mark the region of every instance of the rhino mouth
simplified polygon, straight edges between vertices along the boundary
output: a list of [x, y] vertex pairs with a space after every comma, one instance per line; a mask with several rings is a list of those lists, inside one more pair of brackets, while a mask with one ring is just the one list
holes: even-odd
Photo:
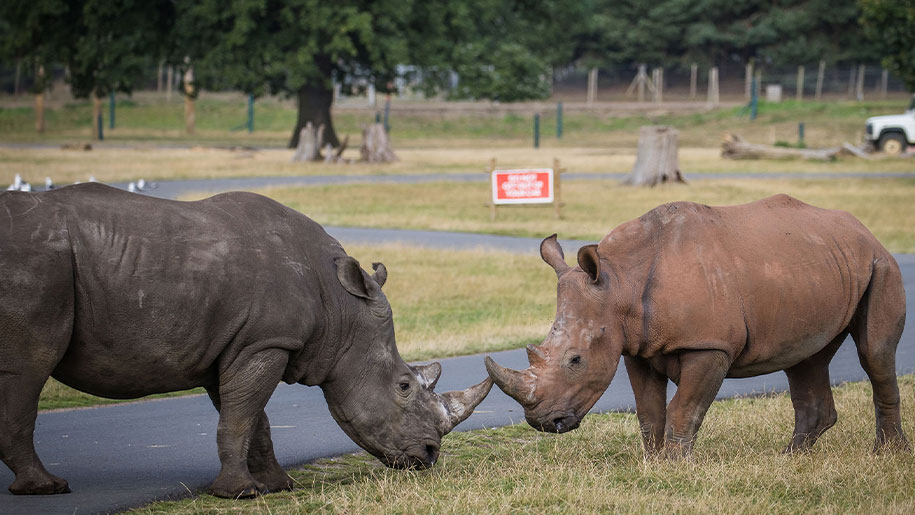
[[428, 439], [426, 442], [412, 447], [400, 454], [395, 456], [385, 455], [381, 460], [386, 466], [396, 469], [419, 470], [431, 468], [436, 463], [439, 456], [439, 443]]
[[546, 420], [536, 420], [531, 418], [527, 418], [527, 422], [533, 427], [538, 430], [544, 432], [561, 434], [578, 428], [582, 418], [572, 414], [559, 414], [546, 417]]

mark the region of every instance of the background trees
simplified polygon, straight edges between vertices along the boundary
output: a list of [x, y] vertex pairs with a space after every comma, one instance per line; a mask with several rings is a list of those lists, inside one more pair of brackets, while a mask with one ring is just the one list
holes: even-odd
[[100, 98], [114, 91], [131, 92], [143, 68], [163, 60], [181, 67], [193, 66], [196, 89], [237, 90], [255, 95], [284, 94], [298, 99], [298, 117], [289, 142], [296, 145], [300, 129], [308, 122], [324, 127], [324, 142], [339, 145], [330, 114], [335, 88], [346, 95], [372, 88], [381, 93], [392, 91], [400, 81], [422, 76], [419, 86], [427, 93], [446, 92], [448, 98], [514, 101], [549, 96], [553, 71], [575, 65], [615, 67], [645, 64], [653, 66], [742, 65], [752, 59], [760, 66], [792, 65], [819, 62], [851, 64], [886, 57], [885, 63], [915, 91], [914, 0], [740, 0], [658, 0], [648, 3], [637, 0], [341, 0], [333, 3], [320, 0], [159, 0], [110, 2], [105, 0], [10, 0], [0, 3], [0, 59], [8, 64], [20, 63], [39, 93], [48, 85], [44, 71], [54, 64], [65, 66], [75, 96]]
[[879, 55], [883, 55], [883, 65], [902, 79], [910, 92], [915, 93], [915, 0], [860, 0], [860, 6], [862, 11], [861, 22], [867, 35], [879, 49]]

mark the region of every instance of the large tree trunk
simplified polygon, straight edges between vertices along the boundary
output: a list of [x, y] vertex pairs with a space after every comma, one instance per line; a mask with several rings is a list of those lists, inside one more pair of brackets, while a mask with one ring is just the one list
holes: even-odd
[[679, 169], [678, 156], [678, 131], [671, 127], [659, 126], [642, 126], [640, 131], [636, 161], [631, 174], [624, 182], [631, 185], [640, 186], [653, 186], [659, 183], [670, 182], [685, 182]]
[[333, 89], [320, 86], [305, 85], [298, 90], [298, 118], [289, 143], [289, 148], [294, 148], [298, 146], [301, 131], [309, 121], [315, 128], [324, 125], [323, 142], [337, 148], [340, 144], [333, 125], [330, 111], [333, 100]]

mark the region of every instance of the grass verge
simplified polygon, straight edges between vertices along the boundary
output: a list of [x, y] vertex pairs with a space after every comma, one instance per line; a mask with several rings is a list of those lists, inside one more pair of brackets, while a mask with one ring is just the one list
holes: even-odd
[[[385, 263], [389, 274], [384, 290], [392, 306], [398, 347], [402, 356], [409, 361], [413, 361], [509, 349], [540, 341], [549, 329], [555, 309], [555, 274], [536, 256], [484, 251], [442, 251], [393, 246], [346, 246], [347, 251], [367, 267], [376, 260]], [[69, 388], [52, 379], [45, 387], [40, 398], [39, 409], [69, 408], [124, 402], [92, 396]], [[202, 388], [162, 395], [167, 396], [203, 393]]]
[[[402, 175], [435, 174], [446, 178], [449, 173], [480, 174], [481, 178], [490, 158], [496, 158], [499, 168], [538, 167], [553, 167], [553, 158], [560, 158], [562, 168], [575, 173], [629, 173], [635, 162], [635, 143], [631, 147], [623, 149], [578, 147], [532, 149], [525, 147], [498, 147], [464, 148], [448, 146], [434, 149], [414, 148], [397, 148], [398, 162], [383, 164], [350, 163], [346, 164], [291, 163], [292, 151], [273, 149], [252, 150], [209, 147], [165, 148], [98, 146], [87, 152], [56, 148], [0, 147], [0, 187], [12, 183], [16, 174], [34, 185], [43, 185], [46, 176], [59, 185], [88, 180], [91, 175], [102, 182], [166, 180], [237, 177], [336, 175]], [[681, 147], [679, 154], [681, 171], [688, 174], [743, 173], [775, 172], [780, 173], [853, 173], [912, 172], [915, 162], [911, 159], [874, 159], [843, 158], [833, 162], [816, 162], [792, 160], [722, 160], [718, 148]], [[358, 148], [347, 151], [344, 155], [356, 162], [359, 158]]]
[[[222, 500], [207, 495], [179, 501], [154, 503], [131, 513], [151, 514], [336, 512], [340, 513], [594, 513], [598, 512], [659, 513], [912, 513], [915, 509], [915, 463], [910, 452], [872, 454], [874, 420], [870, 383], [853, 383], [834, 389], [839, 419], [808, 454], [782, 455], [792, 429], [793, 413], [787, 394], [714, 402], [703, 426], [691, 461], [644, 460], [636, 417], [632, 414], [588, 415], [578, 430], [562, 435], [541, 434], [525, 425], [447, 435], [442, 443], [443, 457], [431, 471], [407, 472], [387, 469], [365, 453], [318, 461], [290, 473], [299, 485], [296, 491], [273, 494], [249, 501]], [[915, 399], [915, 376], [900, 377], [902, 399]], [[911, 431], [915, 423], [915, 412], [907, 401], [903, 410], [903, 426]]]
[[637, 217], [657, 205], [675, 200], [688, 200], [711, 205], [730, 205], [752, 201], [778, 193], [786, 193], [816, 206], [849, 211], [857, 217], [894, 253], [915, 253], [915, 179], [877, 179], [846, 178], [842, 179], [706, 179], [694, 181], [688, 185], [664, 185], [653, 188], [634, 188], [620, 185], [616, 180], [568, 181], [562, 185], [563, 219], [555, 220], [551, 209], [540, 207], [501, 207], [496, 222], [490, 220], [489, 209], [483, 205], [489, 198], [489, 185], [484, 183], [386, 184], [273, 189], [263, 192], [326, 225], [333, 225], [489, 233], [543, 238], [554, 232], [565, 238], [598, 240], [620, 223]]

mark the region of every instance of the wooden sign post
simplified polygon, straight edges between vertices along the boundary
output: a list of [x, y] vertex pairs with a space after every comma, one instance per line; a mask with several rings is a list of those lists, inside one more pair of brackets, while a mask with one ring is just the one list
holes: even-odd
[[507, 206], [518, 205], [552, 205], [557, 219], [561, 218], [561, 208], [563, 204], [560, 200], [560, 176], [565, 170], [560, 167], [559, 159], [554, 159], [553, 168], [523, 169], [496, 169], [496, 159], [492, 158], [486, 171], [490, 175], [492, 198], [486, 205], [490, 207], [490, 216], [493, 221], [497, 218], [497, 207], [501, 205]]

